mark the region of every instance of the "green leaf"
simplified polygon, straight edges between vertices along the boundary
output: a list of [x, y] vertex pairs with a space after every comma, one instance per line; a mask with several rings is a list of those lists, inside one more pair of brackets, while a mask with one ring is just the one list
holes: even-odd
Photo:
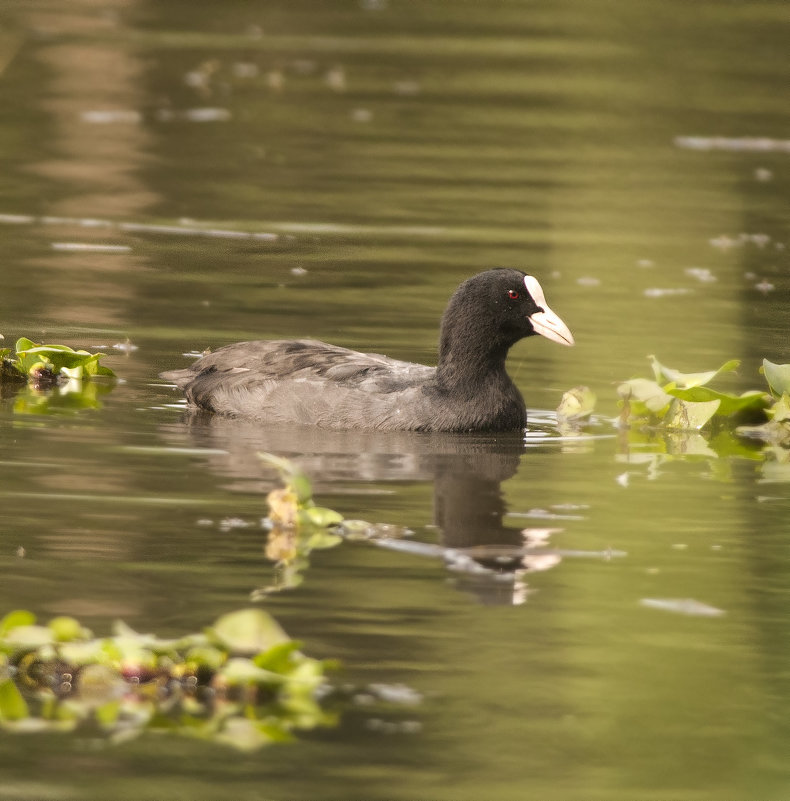
[[776, 423], [784, 423], [790, 421], [790, 391], [783, 393], [782, 397], [777, 401], [770, 411], [772, 417], [772, 421]]
[[768, 404], [768, 397], [762, 391], [751, 391], [738, 395], [718, 392], [707, 387], [697, 386], [686, 389], [671, 388], [666, 391], [673, 396], [682, 400], [693, 403], [703, 403], [715, 401], [719, 401], [719, 406], [716, 413], [721, 416], [728, 416], [733, 414], [764, 409]]
[[740, 360], [729, 360], [716, 370], [694, 373], [684, 373], [665, 366], [658, 362], [655, 356], [648, 357], [651, 361], [655, 377], [657, 382], [665, 381], [674, 383], [678, 388], [683, 389], [705, 385], [718, 375], [735, 370], [740, 364]]
[[256, 654], [266, 650], [278, 644], [291, 640], [275, 620], [263, 610], [251, 608], [229, 613], [219, 618], [209, 631], [229, 652], [237, 654]]
[[[77, 620], [71, 617], [64, 616], [60, 616], [49, 621], [48, 626], [53, 632], [55, 640], [59, 642], [68, 642], [82, 638], [87, 634]], [[90, 636], [89, 631], [87, 635]]]
[[720, 404], [718, 400], [703, 402], [692, 403], [676, 398], [672, 403], [663, 423], [668, 428], [682, 430], [697, 430], [703, 427], [716, 412]]
[[559, 420], [564, 421], [577, 421], [589, 417], [593, 411], [597, 400], [595, 393], [588, 386], [578, 386], [565, 392], [556, 411]]
[[0, 621], [0, 638], [5, 637], [9, 631], [19, 626], [27, 626], [35, 624], [36, 620], [36, 616], [31, 612], [27, 610], [15, 610], [6, 614]]
[[31, 348], [37, 347], [37, 344], [31, 340], [23, 337], [18, 339], [15, 345], [15, 349], [17, 353], [25, 351]]
[[336, 525], [342, 522], [343, 518], [339, 513], [331, 509], [323, 507], [314, 506], [303, 510], [304, 515], [309, 523], [316, 527], [325, 528]]
[[299, 504], [304, 504], [311, 500], [312, 496], [312, 486], [310, 480], [296, 464], [285, 458], [276, 456], [269, 453], [262, 452], [257, 455], [264, 463], [268, 464], [279, 472], [283, 480], [293, 491], [296, 495]]
[[283, 681], [283, 677], [276, 673], [259, 667], [250, 659], [241, 657], [233, 657], [226, 662], [219, 671], [220, 675], [230, 684], [279, 684]]
[[764, 374], [771, 390], [775, 395], [780, 396], [786, 393], [790, 393], [790, 364], [775, 364], [764, 358], [761, 370]]
[[290, 641], [275, 646], [255, 656], [252, 661], [256, 666], [269, 671], [281, 674], [285, 674], [294, 669], [295, 665], [294, 656], [297, 655], [300, 644], [295, 641]]
[[30, 713], [26, 702], [12, 679], [7, 679], [0, 682], [0, 720], [5, 721], [16, 721], [28, 718]]
[[53, 643], [55, 638], [52, 630], [45, 626], [37, 625], [17, 625], [6, 634], [5, 639], [5, 643], [24, 649], [35, 649]]
[[642, 404], [651, 412], [658, 415], [669, 406], [673, 399], [656, 382], [640, 378], [636, 378], [622, 383], [618, 386], [617, 391], [621, 398], [632, 403], [636, 401]]

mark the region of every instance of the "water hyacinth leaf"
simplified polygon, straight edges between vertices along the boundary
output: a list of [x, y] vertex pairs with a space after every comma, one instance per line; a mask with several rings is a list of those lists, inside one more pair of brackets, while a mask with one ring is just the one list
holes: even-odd
[[674, 399], [661, 388], [656, 382], [641, 378], [637, 378], [622, 382], [616, 390], [622, 399], [631, 403], [637, 402], [643, 404], [646, 409], [655, 414], [661, 414]]
[[121, 700], [113, 700], [98, 707], [95, 711], [95, 719], [103, 729], [111, 729], [117, 724], [121, 710]]
[[759, 426], [741, 426], [735, 432], [741, 436], [758, 438], [774, 445], [786, 447], [790, 444], [790, 394], [784, 393], [769, 412], [773, 418]]
[[[104, 644], [101, 640], [89, 640], [84, 642], [64, 642], [58, 646], [58, 653], [61, 659], [70, 664], [76, 666], [86, 665], [91, 663], [104, 661], [107, 656]], [[120, 661], [120, 657], [116, 661]]]
[[322, 528], [327, 528], [331, 526], [337, 525], [343, 521], [343, 517], [337, 511], [323, 507], [313, 506], [302, 511], [308, 523], [314, 526]]
[[28, 717], [30, 713], [27, 704], [13, 680], [11, 678], [0, 681], [0, 720], [4, 721], [15, 721], [22, 720]]
[[285, 674], [293, 670], [297, 663], [295, 657], [301, 656], [297, 653], [301, 644], [296, 641], [289, 641], [275, 646], [255, 656], [252, 661], [256, 666], [269, 671], [281, 674]]
[[706, 402], [689, 403], [676, 397], [672, 403], [668, 412], [664, 419], [664, 425], [669, 428], [687, 431], [700, 429], [712, 418], [721, 403], [717, 400]]
[[790, 422], [790, 392], [785, 392], [772, 409], [772, 421], [778, 423]]
[[229, 613], [219, 618], [209, 632], [231, 653], [252, 655], [268, 649], [275, 645], [290, 641], [289, 637], [272, 617], [260, 609], [251, 608]]
[[652, 354], [650, 358], [656, 381], [660, 383], [664, 381], [674, 383], [680, 390], [705, 385], [718, 375], [736, 370], [740, 364], [740, 360], [729, 360], [716, 370], [693, 373], [683, 373], [677, 370], [662, 365]]
[[28, 349], [36, 347], [36, 343], [29, 339], [24, 337], [20, 337], [15, 344], [15, 349], [17, 353], [23, 352], [28, 350]]
[[786, 393], [790, 393], [790, 364], [776, 364], [764, 359], [761, 370], [765, 376], [771, 390], [775, 395], [780, 396]]
[[221, 667], [226, 658], [226, 653], [219, 649], [209, 645], [200, 645], [190, 648], [185, 655], [185, 660], [189, 663], [193, 663], [199, 666], [215, 670]]
[[84, 350], [76, 351], [68, 346], [62, 345], [40, 345], [24, 337], [17, 340], [16, 347], [17, 352], [15, 365], [21, 372], [28, 374], [42, 364], [56, 373], [63, 371], [71, 377], [82, 378], [84, 374], [91, 376], [100, 375], [115, 377], [113, 371], [103, 366], [99, 365], [98, 361], [105, 354], [99, 353], [93, 354]]
[[48, 626], [52, 631], [56, 641], [61, 642], [68, 642], [85, 637], [90, 637], [91, 633], [83, 629], [77, 620], [71, 617], [63, 616], [59, 616], [49, 621]]
[[283, 677], [276, 673], [257, 666], [253, 661], [247, 658], [235, 657], [228, 660], [222, 667], [218, 673], [230, 684], [277, 684], [283, 682]]
[[53, 643], [55, 639], [52, 630], [46, 626], [36, 625], [20, 625], [15, 627], [6, 634], [4, 638], [5, 642], [17, 648], [35, 649]]
[[590, 416], [594, 410], [597, 399], [596, 395], [588, 386], [578, 386], [565, 392], [556, 411], [558, 419], [566, 421], [575, 421], [584, 419]]
[[27, 610], [15, 610], [6, 614], [0, 621], [0, 638], [5, 637], [9, 631], [19, 626], [28, 626], [36, 623], [36, 616], [31, 612]]
[[296, 495], [299, 503], [305, 503], [311, 500], [312, 496], [312, 486], [310, 481], [300, 468], [290, 460], [265, 452], [261, 452], [257, 455], [262, 461], [277, 470], [280, 474], [283, 480], [293, 491]]
[[127, 686], [120, 673], [108, 665], [100, 664], [89, 664], [80, 671], [78, 679], [78, 695], [80, 702], [87, 705], [92, 709], [117, 701], [124, 695]]
[[768, 404], [768, 399], [762, 391], [751, 391], [738, 395], [718, 392], [707, 387], [696, 386], [686, 389], [670, 388], [666, 391], [675, 397], [690, 403], [703, 403], [715, 401], [720, 402], [716, 414], [723, 416], [728, 416], [749, 411], [758, 411], [766, 408]]

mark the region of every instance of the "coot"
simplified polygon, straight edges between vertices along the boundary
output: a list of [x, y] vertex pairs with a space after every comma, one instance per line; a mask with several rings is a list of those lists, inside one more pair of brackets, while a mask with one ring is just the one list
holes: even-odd
[[396, 360], [382, 355], [363, 353], [309, 339], [240, 342], [204, 355], [188, 368], [161, 373], [161, 377], [176, 384], [191, 404], [217, 413], [256, 419], [270, 423], [298, 423], [338, 429], [360, 429], [436, 431], [508, 431], [525, 427], [526, 409], [523, 397], [506, 372], [505, 363], [509, 348], [520, 339], [537, 334], [567, 346], [575, 343], [565, 323], [546, 305], [544, 293], [536, 278], [514, 269], [499, 268], [483, 272], [461, 283], [452, 296], [442, 318], [437, 367]]

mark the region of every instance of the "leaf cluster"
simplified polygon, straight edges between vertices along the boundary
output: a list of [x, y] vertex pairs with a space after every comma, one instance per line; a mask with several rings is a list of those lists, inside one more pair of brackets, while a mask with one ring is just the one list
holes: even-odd
[[204, 631], [169, 640], [138, 632], [117, 621], [111, 637], [97, 638], [72, 617], [58, 617], [41, 626], [31, 612], [20, 610], [9, 613], [0, 622], [0, 728], [13, 731], [70, 731], [92, 727], [119, 741], [153, 729], [225, 743], [241, 750], [252, 750], [268, 743], [291, 739], [293, 730], [333, 724], [335, 719], [317, 701], [330, 663], [306, 657], [269, 614], [253, 607], [224, 615]]
[[8, 348], [0, 350], [0, 355], [3, 365], [2, 378], [8, 380], [43, 381], [50, 380], [53, 384], [60, 378], [82, 380], [98, 376], [115, 377], [114, 371], [98, 363], [103, 353], [91, 353], [85, 350], [75, 350], [66, 345], [38, 344], [23, 336], [15, 343], [15, 352]]
[[276, 583], [259, 591], [253, 597], [279, 590], [298, 586], [303, 580], [303, 573], [309, 566], [310, 551], [335, 547], [343, 540], [334, 530], [343, 522], [343, 516], [334, 510], [316, 505], [312, 499], [312, 484], [302, 470], [290, 460], [267, 453], [259, 453], [259, 459], [279, 472], [284, 486], [273, 490], [267, 496], [268, 514], [266, 520], [269, 531], [265, 552], [266, 557], [276, 563]]
[[692, 431], [701, 429], [714, 419], [738, 421], [748, 418], [766, 419], [781, 400], [782, 393], [787, 391], [786, 382], [790, 381], [790, 365], [776, 365], [764, 360], [764, 370], [770, 370], [775, 383], [768, 380], [770, 392], [763, 390], [751, 390], [738, 395], [711, 388], [709, 384], [720, 375], [736, 370], [740, 363], [737, 359], [728, 361], [717, 369], [692, 373], [685, 373], [661, 364], [655, 356], [650, 356], [653, 378], [635, 378], [622, 382], [617, 388], [621, 407], [620, 422], [622, 426], [647, 425], [653, 428], [674, 431]]

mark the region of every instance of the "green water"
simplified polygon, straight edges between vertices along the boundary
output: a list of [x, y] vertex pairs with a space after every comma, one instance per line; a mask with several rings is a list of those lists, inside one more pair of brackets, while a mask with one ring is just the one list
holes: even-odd
[[[615, 382], [648, 372], [647, 353], [680, 370], [708, 369], [740, 357], [741, 369], [722, 383], [733, 392], [762, 386], [761, 359], [790, 363], [787, 328], [790, 163], [786, 2], [387, 2], [6, 2], [0, 9], [1, 206], [0, 333], [84, 346], [134, 344], [106, 360], [124, 380], [96, 409], [65, 417], [20, 414], [8, 398], [0, 406], [0, 612], [27, 607], [43, 618], [70, 613], [102, 635], [116, 618], [167, 637], [201, 629], [273, 580], [258, 523], [271, 482], [254, 455], [264, 448], [296, 458], [313, 475], [320, 502], [353, 517], [410, 528], [418, 542], [459, 547], [519, 542], [522, 527], [556, 527], [549, 541], [563, 556], [499, 582], [448, 569], [441, 559], [354, 542], [313, 555], [303, 585], [263, 602], [310, 656], [341, 658], [340, 685], [405, 684], [423, 698], [414, 705], [346, 703], [339, 727], [306, 733], [295, 744], [244, 754], [206, 743], [150, 735], [113, 747], [94, 737], [1, 734], [0, 798], [378, 799], [783, 799], [788, 793], [790, 478], [785, 451], [724, 453], [699, 440], [669, 458], [617, 436]], [[473, 272], [500, 264], [530, 269], [577, 339], [572, 350], [534, 339], [515, 346], [508, 365], [539, 423], [523, 447], [509, 438], [336, 435], [189, 421], [157, 373], [188, 363], [181, 354], [246, 338], [309, 336], [417, 361], [433, 360], [439, 316], [453, 287]], [[546, 417], [566, 388], [586, 383], [599, 395], [598, 421], [583, 441], [558, 439]], [[725, 614], [689, 615], [644, 603], [689, 598]]]

